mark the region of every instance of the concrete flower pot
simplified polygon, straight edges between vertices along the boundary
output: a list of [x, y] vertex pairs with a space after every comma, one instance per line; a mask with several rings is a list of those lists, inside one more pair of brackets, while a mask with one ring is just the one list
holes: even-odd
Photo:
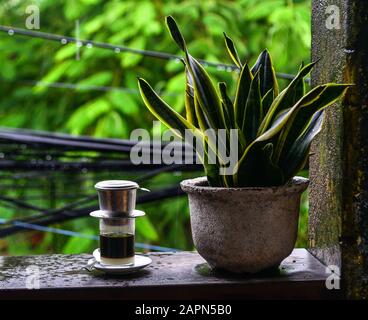
[[290, 184], [279, 187], [253, 188], [218, 188], [209, 186], [205, 177], [181, 181], [181, 188], [188, 194], [189, 200], [192, 233], [195, 246], [201, 256], [208, 262], [210, 266], [237, 273], [254, 273], [280, 264], [293, 250], [297, 236], [300, 200], [301, 194], [308, 186], [308, 179], [296, 176]]

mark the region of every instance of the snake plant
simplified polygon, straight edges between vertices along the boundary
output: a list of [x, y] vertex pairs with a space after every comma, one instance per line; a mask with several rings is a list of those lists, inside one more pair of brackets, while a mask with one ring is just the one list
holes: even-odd
[[[270, 54], [266, 49], [259, 56], [255, 64], [251, 67], [240, 59], [233, 41], [224, 32], [225, 44], [231, 59], [238, 70], [237, 84], [234, 100], [230, 99], [225, 82], [221, 82], [215, 87], [209, 75], [199, 61], [190, 55], [185, 41], [174, 19], [168, 15], [166, 22], [172, 38], [183, 52], [186, 77], [185, 104], [186, 116], [182, 116], [161, 99], [144, 79], [138, 78], [138, 84], [144, 103], [154, 116], [167, 126], [173, 129], [183, 138], [186, 129], [191, 129], [195, 135], [203, 139], [205, 146], [204, 156], [201, 160], [210, 186], [223, 187], [257, 187], [278, 186], [288, 183], [306, 163], [311, 142], [321, 129], [324, 116], [324, 109], [339, 99], [350, 85], [330, 83], [317, 86], [306, 94], [304, 79], [311, 71], [316, 62], [300, 66], [298, 73], [285, 89], [280, 92]], [[214, 147], [205, 135], [206, 129], [238, 130], [237, 161], [232, 174], [222, 175], [220, 169], [226, 165], [217, 153], [217, 161], [210, 163], [205, 155]]]

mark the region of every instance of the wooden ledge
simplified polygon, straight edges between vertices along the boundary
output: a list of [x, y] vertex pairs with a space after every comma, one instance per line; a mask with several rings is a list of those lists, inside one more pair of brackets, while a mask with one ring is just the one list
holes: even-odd
[[[291, 255], [283, 261], [279, 268], [256, 275], [235, 276], [230, 274], [211, 271], [200, 256], [196, 253], [191, 252], [169, 253], [149, 253], [154, 262], [148, 267], [136, 275], [116, 276], [96, 275], [87, 271], [84, 267], [91, 256], [87, 254], [77, 255], [52, 255], [5, 257], [0, 257], [0, 299], [24, 298], [31, 299], [45, 298], [50, 299], [175, 299], [233, 299], [256, 298], [305, 299], [336, 298], [339, 290], [326, 290], [325, 281], [328, 276], [325, 272], [325, 266], [316, 259], [305, 249], [295, 249]], [[27, 289], [26, 284], [30, 265], [39, 270], [39, 279], [40, 289]]]

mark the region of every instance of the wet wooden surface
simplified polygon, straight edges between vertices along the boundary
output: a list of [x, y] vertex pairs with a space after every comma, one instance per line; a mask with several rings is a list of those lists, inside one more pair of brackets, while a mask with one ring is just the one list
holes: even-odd
[[[84, 268], [91, 255], [86, 254], [78, 255], [49, 255], [14, 257], [0, 257], [0, 299], [15, 298], [24, 298], [35, 299], [42, 298], [57, 299], [61, 298], [76, 299], [82, 298], [123, 299], [213, 299], [274, 298], [288, 299], [299, 298], [330, 298], [338, 296], [338, 292], [325, 289], [325, 281], [328, 276], [323, 265], [304, 249], [295, 249], [291, 255], [277, 268], [257, 275], [234, 275], [209, 269], [206, 263], [198, 254], [191, 252], [169, 253], [149, 253], [154, 262], [145, 269], [134, 275], [118, 276], [109, 276], [86, 271]], [[27, 284], [33, 283], [31, 274], [38, 270], [40, 289], [27, 289]]]

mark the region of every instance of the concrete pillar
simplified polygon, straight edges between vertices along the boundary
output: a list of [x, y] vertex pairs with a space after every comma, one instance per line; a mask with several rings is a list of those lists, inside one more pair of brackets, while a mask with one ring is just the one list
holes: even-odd
[[310, 251], [326, 265], [337, 265], [341, 270], [345, 295], [349, 298], [368, 298], [368, 106], [368, 0], [312, 0], [312, 60], [321, 59], [312, 74], [312, 85], [328, 82], [354, 83], [355, 87], [349, 90], [345, 100], [328, 109], [323, 129], [311, 148], [310, 167], [310, 210], [309, 227]]

